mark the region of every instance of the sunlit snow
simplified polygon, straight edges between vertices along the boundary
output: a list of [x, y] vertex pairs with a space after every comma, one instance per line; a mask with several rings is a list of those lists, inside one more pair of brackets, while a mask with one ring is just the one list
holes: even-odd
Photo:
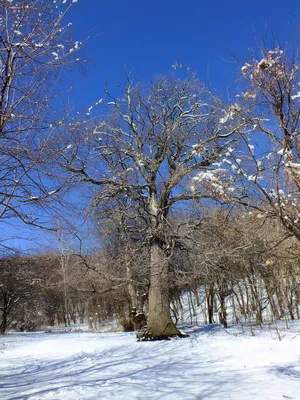
[[275, 327], [261, 329], [248, 326], [234, 326], [226, 330], [219, 325], [203, 326], [184, 329], [191, 334], [189, 338], [176, 340], [153, 342], [137, 342], [133, 333], [39, 333], [13, 334], [0, 338], [1, 353], [0, 360], [0, 399], [65, 399], [158, 399], [179, 400], [184, 399], [279, 400], [300, 398], [300, 346], [299, 323], [294, 323], [287, 329], [282, 328], [279, 335]]

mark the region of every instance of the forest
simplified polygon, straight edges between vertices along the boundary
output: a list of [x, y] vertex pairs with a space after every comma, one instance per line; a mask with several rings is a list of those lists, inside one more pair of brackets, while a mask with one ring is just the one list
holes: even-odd
[[300, 26], [297, 17], [298, 3], [217, 1], [211, 2], [167, 0], [162, 1], [36, 0], [0, 0], [0, 400], [78, 399], [137, 400], [266, 400], [299, 399], [300, 357]]
[[113, 321], [125, 331], [138, 331], [139, 340], [165, 339], [184, 336], [177, 325], [184, 321], [183, 301], [188, 301], [191, 322], [200, 307], [203, 320], [206, 324], [220, 323], [226, 328], [233, 323], [247, 322], [259, 325], [299, 319], [300, 161], [300, 138], [299, 46], [292, 41], [281, 47], [275, 43], [271, 48], [261, 45], [245, 56], [245, 62], [233, 57], [236, 67], [236, 89], [229, 100], [208, 86], [187, 66], [175, 62], [171, 74], [154, 76], [149, 82], [136, 82], [129, 74], [118, 89], [103, 88], [103, 97], [85, 110], [77, 110], [66, 95], [61, 82], [74, 70], [84, 68], [81, 53], [86, 41], [72, 41], [72, 25], [64, 22], [75, 2], [9, 0], [1, 2], [0, 157], [0, 223], [4, 225], [18, 223], [43, 231], [52, 238], [54, 246], [27, 254], [10, 246], [5, 237], [1, 240], [0, 333], [5, 334], [9, 330], [26, 331], [84, 324], [91, 330], [98, 330], [105, 321]]

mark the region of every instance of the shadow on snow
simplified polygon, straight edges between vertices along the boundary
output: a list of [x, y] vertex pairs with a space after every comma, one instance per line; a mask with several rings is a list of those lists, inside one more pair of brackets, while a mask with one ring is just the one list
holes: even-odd
[[203, 353], [199, 359], [199, 352], [194, 352], [191, 340], [187, 352], [177, 354], [176, 349], [169, 343], [162, 342], [158, 345], [154, 342], [136, 344], [135, 348], [126, 345], [94, 353], [83, 353], [57, 360], [39, 360], [29, 356], [22, 359], [23, 368], [11, 366], [9, 373], [0, 379], [0, 387], [1, 399], [15, 400], [19, 399], [40, 398], [50, 392], [56, 398], [64, 398], [59, 396], [61, 391], [86, 398], [101, 398], [104, 394], [106, 398], [138, 398], [142, 397], [146, 399], [205, 399], [212, 395], [216, 398], [223, 398], [241, 377], [232, 371], [225, 371], [218, 368], [218, 363], [222, 362], [222, 357], [218, 356], [215, 360]]

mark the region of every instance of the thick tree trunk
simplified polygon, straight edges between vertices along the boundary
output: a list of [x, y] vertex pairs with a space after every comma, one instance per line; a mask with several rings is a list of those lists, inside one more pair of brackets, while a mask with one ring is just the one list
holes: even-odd
[[150, 261], [151, 265], [150, 282], [149, 303], [148, 334], [154, 339], [162, 339], [177, 335], [181, 336], [182, 335], [173, 322], [170, 313], [169, 290], [169, 281], [168, 260], [164, 251], [161, 247], [158, 240], [151, 243], [150, 252]]

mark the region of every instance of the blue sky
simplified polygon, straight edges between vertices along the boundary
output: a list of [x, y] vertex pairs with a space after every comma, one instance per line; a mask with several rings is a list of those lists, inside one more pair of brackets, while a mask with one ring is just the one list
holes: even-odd
[[[297, 17], [300, 13], [299, 0], [289, 0], [285, 2], [274, 0], [231, 1], [171, 0], [153, 0], [149, 1], [125, 0], [104, 1], [100, 0], [78, 0], [68, 18], [73, 24], [75, 40], [82, 40], [90, 35], [95, 38], [88, 40], [83, 52], [84, 56], [89, 61], [86, 67], [86, 76], [71, 73], [70, 78], [75, 80], [71, 83], [76, 89], [73, 94], [73, 98], [78, 108], [89, 106], [102, 97], [106, 81], [110, 88], [123, 83], [126, 71], [137, 81], [141, 80], [146, 81], [158, 74], [166, 74], [172, 72], [171, 66], [175, 60], [197, 72], [198, 77], [220, 91], [225, 97], [228, 89], [233, 91], [238, 69], [233, 62], [230, 52], [242, 60], [247, 60], [248, 48], [255, 48], [265, 35], [270, 38], [273, 37], [283, 43], [296, 32]], [[45, 241], [43, 232], [22, 228], [19, 223], [16, 229], [10, 226], [2, 225], [5, 232], [0, 235], [7, 238], [17, 233], [18, 238], [10, 242], [20, 248], [35, 247], [35, 243]], [[29, 238], [22, 241], [21, 236]], [[267, 44], [271, 44], [268, 38]]]
[[77, 0], [70, 17], [74, 24], [74, 35], [77, 40], [97, 33], [101, 34], [88, 42], [83, 53], [89, 61], [86, 78], [80, 77], [76, 81], [80, 86], [75, 95], [78, 105], [87, 105], [101, 97], [106, 82], [112, 87], [123, 82], [126, 71], [131, 73], [135, 80], [147, 80], [157, 74], [171, 73], [171, 66], [175, 60], [192, 68], [202, 80], [209, 82], [211, 86], [225, 92], [227, 87], [234, 83], [236, 67], [232, 62], [231, 52], [243, 60], [247, 59], [248, 49], [256, 46], [263, 38], [266, 33], [282, 42], [288, 39], [296, 29], [297, 15], [300, 11], [300, 3], [296, 0], [281, 1], [277, 0], [227, 1], [216, 0], [212, 1], [190, 0], [183, 1], [175, 0], [153, 0], [149, 1], [125, 0], [104, 1], [98, 0]]

